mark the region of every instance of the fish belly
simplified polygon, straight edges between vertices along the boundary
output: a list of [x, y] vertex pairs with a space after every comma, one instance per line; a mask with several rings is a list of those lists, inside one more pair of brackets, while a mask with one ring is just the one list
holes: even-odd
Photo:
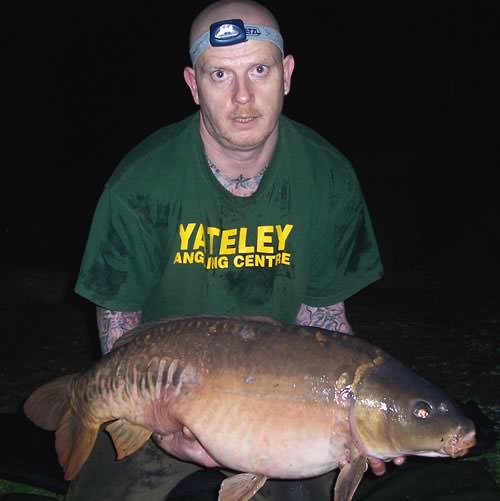
[[349, 428], [346, 416], [333, 415], [335, 410], [330, 406], [299, 399], [291, 400], [268, 395], [255, 395], [219, 392], [216, 396], [200, 395], [193, 401], [180, 403], [177, 412], [184, 425], [189, 429], [207, 452], [216, 462], [225, 467], [239, 471], [260, 473], [272, 478], [298, 478], [315, 476], [336, 468], [350, 442]]

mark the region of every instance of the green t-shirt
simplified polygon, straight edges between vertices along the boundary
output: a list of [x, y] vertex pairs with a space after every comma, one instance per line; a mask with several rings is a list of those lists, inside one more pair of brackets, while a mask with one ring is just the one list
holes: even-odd
[[185, 314], [269, 315], [286, 322], [294, 323], [300, 305], [325, 306], [342, 301], [382, 276], [382, 265], [368, 212], [353, 169], [344, 156], [318, 134], [284, 116], [280, 118], [278, 142], [271, 162], [256, 192], [250, 197], [236, 197], [223, 188], [208, 167], [199, 135], [199, 114], [195, 113], [183, 120], [160, 130], [142, 142], [125, 157], [107, 183], [97, 206], [75, 290], [78, 294], [107, 309], [122, 311], [143, 311], [144, 321]]

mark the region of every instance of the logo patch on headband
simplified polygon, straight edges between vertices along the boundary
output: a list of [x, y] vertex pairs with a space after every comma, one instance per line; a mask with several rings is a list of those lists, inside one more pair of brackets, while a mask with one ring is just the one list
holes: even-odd
[[212, 46], [217, 46], [232, 45], [246, 41], [246, 31], [242, 21], [238, 19], [230, 20], [214, 23], [210, 27], [210, 42]]
[[201, 54], [210, 47], [215, 47], [228, 46], [245, 42], [250, 39], [265, 41], [269, 41], [278, 47], [282, 53], [284, 53], [283, 44], [283, 40], [280, 33], [270, 26], [258, 25], [245, 25], [241, 19], [230, 19], [213, 23], [210, 27], [209, 31], [204, 33], [196, 40], [195, 40], [190, 48], [190, 54], [193, 65]]

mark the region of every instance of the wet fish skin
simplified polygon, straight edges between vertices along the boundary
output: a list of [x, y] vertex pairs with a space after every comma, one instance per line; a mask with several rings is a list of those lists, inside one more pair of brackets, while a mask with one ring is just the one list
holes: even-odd
[[56, 431], [56, 448], [67, 479], [73, 479], [91, 452], [99, 426], [105, 424], [113, 439], [119, 459], [125, 457], [141, 447], [154, 434], [160, 436], [159, 445], [173, 455], [208, 467], [221, 466], [254, 475], [234, 479], [221, 489], [221, 499], [229, 499], [226, 493], [261, 487], [266, 478], [307, 478], [341, 467], [341, 474], [336, 486], [336, 500], [351, 498], [366, 467], [367, 455], [387, 459], [402, 455], [461, 456], [474, 445], [474, 426], [444, 393], [405, 367], [382, 350], [359, 338], [316, 328], [282, 324], [269, 319], [197, 316], [166, 319], [146, 324], [131, 331], [118, 341], [115, 349], [83, 373], [63, 377], [42, 386], [29, 397], [25, 405], [26, 415], [42, 428]]

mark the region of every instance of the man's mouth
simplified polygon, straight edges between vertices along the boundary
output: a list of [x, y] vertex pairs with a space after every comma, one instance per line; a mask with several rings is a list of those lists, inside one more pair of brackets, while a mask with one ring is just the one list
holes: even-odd
[[256, 119], [256, 117], [254, 116], [240, 116], [232, 118], [234, 119], [232, 120], [235, 121], [239, 123], [248, 123]]

